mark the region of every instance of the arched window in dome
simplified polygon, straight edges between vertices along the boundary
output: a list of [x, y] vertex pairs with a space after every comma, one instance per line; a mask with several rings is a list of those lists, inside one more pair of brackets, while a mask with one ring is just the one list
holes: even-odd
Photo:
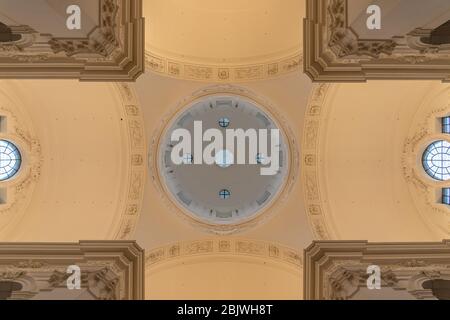
[[423, 166], [427, 174], [432, 178], [439, 181], [445, 181], [450, 180], [450, 143], [446, 141], [436, 141], [429, 146], [425, 151], [423, 155]]
[[21, 166], [22, 160], [21, 154], [18, 148], [12, 142], [4, 140], [0, 140], [0, 181], [4, 181], [9, 179], [17, 174]]

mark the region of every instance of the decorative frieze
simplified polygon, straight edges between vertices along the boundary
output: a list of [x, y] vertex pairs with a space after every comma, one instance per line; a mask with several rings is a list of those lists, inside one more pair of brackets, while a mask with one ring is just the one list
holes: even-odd
[[152, 71], [159, 74], [164, 74], [168, 76], [183, 79], [211, 82], [238, 82], [256, 80], [269, 79], [293, 72], [299, 72], [301, 68], [303, 57], [300, 52], [286, 58], [278, 58], [266, 63], [255, 64], [251, 65], [221, 66], [220, 64], [214, 65], [204, 65], [194, 64], [160, 56], [151, 52], [147, 51], [145, 56], [147, 68]]
[[331, 239], [331, 234], [325, 220], [326, 214], [325, 210], [326, 206], [322, 202], [322, 198], [320, 194], [319, 182], [320, 168], [320, 155], [319, 153], [320, 141], [319, 137], [321, 125], [323, 125], [323, 118], [326, 114], [325, 109], [325, 100], [330, 86], [326, 84], [321, 84], [315, 86], [311, 94], [309, 102], [306, 111], [302, 147], [302, 156], [303, 162], [301, 167], [304, 198], [309, 222], [315, 238], [318, 239]]
[[128, 196], [125, 204], [124, 209], [118, 229], [113, 236], [116, 239], [124, 240], [131, 237], [135, 229], [138, 220], [144, 192], [144, 187], [146, 179], [147, 170], [145, 161], [147, 152], [146, 141], [144, 133], [144, 122], [136, 94], [133, 88], [129, 85], [125, 83], [119, 83], [115, 85], [122, 99], [123, 113], [125, 118], [123, 119], [127, 126], [129, 142], [131, 146], [131, 155], [129, 159], [130, 163], [130, 173], [128, 177]]
[[146, 254], [146, 267], [152, 267], [160, 263], [170, 261], [174, 259], [206, 255], [216, 256], [219, 255], [227, 255], [237, 256], [242, 255], [266, 258], [279, 262], [290, 264], [297, 268], [302, 268], [302, 257], [300, 252], [277, 244], [273, 244], [264, 242], [239, 239], [217, 240], [208, 240], [188, 242], [182, 242], [177, 244], [173, 244], [152, 250]]

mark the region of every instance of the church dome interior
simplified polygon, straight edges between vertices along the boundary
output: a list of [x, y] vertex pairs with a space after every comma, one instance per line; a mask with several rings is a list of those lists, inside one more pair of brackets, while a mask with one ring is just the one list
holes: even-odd
[[[65, 26], [69, 1], [40, 0], [37, 13], [30, 12], [27, 1], [0, 1], [0, 243], [0, 273], [12, 266], [28, 275], [0, 281], [0, 299], [52, 299], [48, 283], [61, 298], [75, 298], [64, 290], [64, 270], [60, 260], [47, 257], [53, 249], [67, 261], [80, 261], [85, 269], [82, 298], [175, 300], [429, 299], [444, 298], [449, 291], [450, 244], [450, 175], [450, 43], [444, 34], [450, 17], [448, 1], [435, 0], [420, 12], [420, 1], [412, 0], [412, 9], [404, 13], [405, 0], [375, 1], [383, 10], [383, 27], [379, 32], [366, 29], [367, 9], [374, 1], [336, 0], [239, 0], [117, 0], [75, 1], [87, 14], [80, 29], [70, 31]], [[374, 261], [379, 262], [384, 275], [379, 296], [344, 279], [346, 274], [359, 275]], [[44, 253], [35, 257], [26, 251], [21, 258], [7, 255], [21, 243]], [[425, 265], [441, 271], [439, 278], [423, 277]], [[32, 277], [44, 277], [45, 267], [55, 272], [44, 285]], [[407, 277], [409, 282], [387, 281], [390, 274]], [[109, 280], [107, 288], [91, 284], [100, 278]], [[115, 266], [102, 266], [107, 258]], [[39, 244], [56, 245], [42, 250]], [[61, 244], [76, 243], [65, 250]], [[40, 19], [49, 14], [55, 19]]]

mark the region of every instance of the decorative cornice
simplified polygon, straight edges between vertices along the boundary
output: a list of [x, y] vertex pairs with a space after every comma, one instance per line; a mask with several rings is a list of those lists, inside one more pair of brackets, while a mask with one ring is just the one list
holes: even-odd
[[275, 78], [286, 74], [300, 71], [303, 58], [302, 53], [298, 52], [284, 57], [278, 57], [265, 62], [241, 65], [215, 64], [201, 64], [188, 62], [172, 57], [167, 57], [147, 51], [145, 55], [147, 68], [155, 73], [175, 78], [181, 79], [211, 82], [220, 82], [224, 83], [235, 82], [242, 82]]
[[341, 241], [321, 241], [313, 243], [310, 247], [305, 250], [304, 260], [304, 298], [310, 300], [343, 300], [350, 299], [358, 292], [360, 288], [366, 286], [367, 275], [367, 268], [371, 265], [378, 265], [381, 270], [382, 287], [387, 287], [397, 290], [404, 290], [419, 299], [435, 299], [430, 290], [424, 290], [422, 284], [426, 281], [432, 279], [450, 279], [450, 243], [447, 239], [441, 243], [370, 243], [362, 241], [345, 242]]
[[144, 20], [142, 16], [142, 0], [98, 0], [100, 14], [98, 26], [92, 30], [86, 38], [56, 38], [49, 34], [43, 34], [26, 26], [10, 26], [13, 33], [21, 36], [20, 40], [0, 44], [0, 78], [74, 78], [89, 81], [132, 81], [142, 74], [145, 66], [144, 49]]
[[262, 258], [266, 258], [278, 263], [284, 263], [299, 269], [302, 268], [302, 257], [300, 251], [277, 244], [258, 241], [240, 239], [220, 238], [215, 239], [175, 243], [149, 251], [146, 255], [146, 269], [148, 270], [162, 263], [178, 259], [202, 256], [246, 256]]
[[426, 44], [421, 41], [423, 30], [417, 30], [411, 34], [385, 39], [362, 40], [348, 25], [348, 0], [307, 0], [307, 13], [304, 23], [304, 70], [314, 81], [327, 82], [362, 82], [372, 79], [436, 79], [446, 81], [450, 81], [450, 45], [436, 46]]
[[119, 10], [119, 3], [112, 0], [101, 0], [100, 5], [100, 25], [90, 32], [86, 39], [56, 38], [52, 38], [49, 42], [54, 53], [64, 52], [69, 57], [79, 54], [95, 54], [106, 57], [112, 53], [112, 52], [118, 44], [118, 39], [116, 35], [117, 21], [117, 17]]
[[82, 289], [86, 289], [95, 299], [104, 300], [139, 300], [144, 299], [144, 251], [133, 241], [82, 241], [77, 244], [64, 244], [54, 243], [50, 244], [24, 243], [0, 243], [0, 279], [18, 282], [23, 286], [20, 292], [14, 292], [11, 299], [28, 299], [37, 295], [41, 292], [46, 292], [47, 295], [56, 288], [66, 288], [67, 272], [67, 266], [76, 265], [81, 268], [81, 283]]
[[359, 39], [357, 34], [353, 30], [349, 28], [347, 18], [347, 0], [332, 0], [329, 3], [328, 11], [330, 18], [329, 29], [330, 37], [329, 35], [328, 45], [335, 54], [340, 58], [342, 58], [354, 55], [359, 56], [369, 56], [375, 58], [379, 58], [381, 54], [391, 55], [397, 45], [393, 40], [363, 40]]
[[[299, 157], [298, 145], [295, 136], [288, 123], [272, 104], [250, 91], [244, 88], [226, 84], [222, 85], [211, 86], [197, 91], [190, 96], [184, 99], [174, 108], [163, 117], [158, 128], [156, 129], [152, 139], [149, 157], [149, 168], [153, 183], [162, 200], [170, 210], [193, 226], [207, 232], [222, 235], [227, 235], [247, 230], [263, 223], [266, 219], [274, 214], [278, 208], [289, 196], [298, 177]], [[263, 108], [275, 121], [285, 135], [286, 143], [289, 148], [289, 172], [283, 187], [279, 193], [278, 198], [262, 211], [252, 217], [248, 220], [234, 224], [211, 224], [196, 218], [192, 215], [188, 214], [177, 202], [173, 200], [165, 186], [158, 167], [158, 152], [162, 135], [173, 117], [188, 105], [197, 100], [203, 97], [217, 94], [230, 94], [239, 96], [254, 101], [259, 106]]]

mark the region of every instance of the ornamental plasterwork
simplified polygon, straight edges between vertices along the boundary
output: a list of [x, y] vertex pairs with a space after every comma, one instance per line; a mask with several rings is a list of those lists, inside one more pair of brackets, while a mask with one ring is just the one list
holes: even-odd
[[[104, 80], [127, 81], [135, 80], [144, 71], [144, 35], [144, 20], [142, 16], [142, 0], [97, 0], [99, 7], [99, 24], [83, 38], [60, 38], [48, 33], [42, 33], [28, 26], [8, 26], [13, 35], [20, 36], [19, 40], [0, 43], [0, 78], [75, 78], [94, 81]], [[46, 17], [50, 19], [54, 17]]]
[[9, 140], [18, 146], [23, 158], [22, 165], [17, 175], [11, 179], [6, 181], [0, 182], [0, 188], [6, 189], [6, 197], [0, 205], [0, 229], [4, 237], [20, 220], [25, 213], [36, 185], [41, 175], [41, 169], [43, 160], [40, 142], [35, 134], [31, 124], [24, 120], [23, 116], [19, 111], [18, 107], [5, 98], [0, 106], [0, 116], [5, 118], [8, 123], [7, 130], [0, 133], [1, 139]]
[[286, 57], [273, 59], [267, 62], [242, 65], [226, 65], [200, 64], [188, 63], [181, 60], [161, 56], [147, 51], [146, 54], [146, 65], [148, 69], [158, 74], [162, 74], [170, 77], [189, 80], [212, 82], [240, 82], [275, 78], [288, 73], [300, 71], [303, 60], [303, 56], [301, 52], [296, 53]]
[[320, 172], [319, 164], [320, 154], [320, 131], [327, 111], [325, 109], [325, 100], [329, 90], [330, 85], [325, 84], [315, 85], [311, 94], [306, 111], [304, 128], [303, 131], [301, 172], [305, 205], [306, 205], [308, 219], [315, 239], [322, 240], [331, 239], [333, 234], [326, 222], [326, 212], [327, 208], [322, 201], [324, 196], [321, 193], [319, 178]]
[[[390, 39], [360, 39], [359, 35], [349, 26], [348, 15], [348, 8], [351, 4], [349, 0], [307, 0], [307, 16], [304, 22], [305, 38], [303, 51], [305, 56], [304, 63], [305, 72], [315, 81], [331, 82], [340, 81], [366, 81], [370, 79], [437, 79], [449, 82], [450, 74], [450, 45], [433, 45], [422, 42], [423, 37], [429, 36], [432, 30], [426, 30], [418, 28], [403, 36], [397, 36]], [[389, 69], [388, 69], [384, 66], [389, 64]]]
[[132, 87], [125, 83], [120, 83], [115, 85], [121, 96], [122, 104], [122, 113], [126, 124], [129, 143], [131, 149], [128, 167], [131, 168], [127, 183], [126, 198], [125, 205], [122, 212], [118, 229], [117, 228], [112, 238], [122, 240], [131, 238], [136, 227], [141, 209], [142, 204], [147, 171], [145, 158], [146, 159], [147, 150], [143, 117], [136, 93]]
[[278, 263], [285, 263], [299, 269], [302, 267], [302, 255], [300, 251], [277, 244], [239, 239], [220, 238], [216, 239], [175, 243], [149, 251], [146, 255], [146, 268], [152, 268], [161, 263], [174, 260], [180, 258], [185, 258], [201, 256], [219, 256], [224, 255], [257, 257], [266, 258]]
[[398, 264], [374, 262], [363, 262], [359, 263], [342, 260], [333, 262], [332, 266], [324, 275], [325, 280], [323, 285], [324, 299], [331, 300], [346, 300], [350, 299], [362, 288], [367, 287], [367, 282], [369, 275], [367, 272], [368, 267], [375, 264], [379, 266], [381, 271], [381, 283], [382, 287], [397, 290], [407, 291], [418, 299], [436, 299], [431, 290], [422, 288], [423, 283], [429, 280], [438, 280], [436, 279], [450, 280], [450, 261], [446, 264], [438, 264], [422, 261], [422, 265], [414, 266], [414, 260], [408, 260]]
[[367, 288], [367, 282], [369, 275], [367, 271], [369, 266], [379, 266], [381, 273], [382, 290], [388, 288], [398, 291], [405, 291], [417, 299], [436, 299], [431, 289], [424, 289], [423, 284], [430, 280], [450, 280], [450, 243], [447, 239], [441, 243], [372, 243], [352, 241], [348, 242], [338, 241], [317, 242], [306, 249], [304, 265], [306, 283], [305, 284], [305, 299], [347, 300], [354, 298], [361, 288]]
[[[289, 197], [293, 187], [296, 182], [298, 177], [299, 157], [298, 145], [294, 134], [287, 122], [271, 103], [252, 92], [244, 88], [231, 85], [225, 84], [212, 86], [196, 91], [190, 96], [181, 101], [165, 115], [162, 118], [159, 126], [155, 131], [152, 138], [149, 155], [149, 169], [153, 184], [161, 199], [169, 210], [194, 227], [210, 233], [222, 235], [229, 235], [247, 230], [263, 223], [271, 216], [275, 214], [281, 205]], [[240, 223], [232, 224], [211, 224], [195, 218], [190, 215], [185, 213], [184, 209], [175, 201], [171, 197], [165, 186], [162, 178], [158, 169], [158, 151], [162, 135], [173, 117], [191, 103], [200, 98], [215, 94], [231, 94], [243, 97], [254, 101], [266, 111], [277, 123], [286, 137], [286, 143], [289, 147], [290, 163], [286, 181], [278, 196], [272, 204], [264, 209], [249, 220]]]
[[428, 146], [435, 141], [440, 140], [450, 140], [449, 134], [442, 134], [440, 125], [438, 129], [435, 124], [440, 122], [441, 117], [450, 115], [450, 90], [448, 88], [439, 92], [434, 92], [430, 93], [431, 101], [427, 101], [417, 113], [412, 125], [408, 136], [404, 143], [401, 163], [404, 177], [407, 182], [412, 198], [422, 217], [433, 230], [436, 230], [439, 236], [445, 238], [450, 235], [450, 210], [447, 206], [442, 204], [436, 195], [441, 193], [441, 188], [450, 187], [450, 182], [441, 182], [435, 181], [428, 176], [425, 172], [422, 165], [422, 157], [423, 153]]
[[[144, 258], [142, 249], [132, 242], [124, 242], [100, 241], [98, 242], [81, 242], [77, 244], [11, 244], [3, 243], [0, 247], [0, 255], [6, 255], [0, 261], [0, 280], [16, 282], [22, 285], [22, 290], [13, 293], [10, 299], [30, 299], [35, 297], [39, 300], [39, 293], [44, 292], [47, 297], [53, 294], [55, 299], [61, 298], [61, 291], [55, 291], [55, 289], [67, 290], [67, 279], [71, 274], [67, 272], [68, 267], [74, 265], [79, 266], [81, 273], [81, 289], [79, 294], [87, 291], [94, 299], [105, 300], [143, 299], [143, 266]], [[46, 254], [41, 252], [53, 252]]]
[[329, 19], [328, 30], [329, 34], [328, 39], [328, 45], [338, 58], [342, 58], [354, 55], [359, 56], [369, 56], [375, 58], [379, 58], [382, 53], [391, 55], [396, 47], [396, 43], [392, 40], [363, 40], [359, 39], [357, 34], [350, 28], [348, 27], [346, 5], [347, 5], [346, 0], [331, 0], [328, 7]]

